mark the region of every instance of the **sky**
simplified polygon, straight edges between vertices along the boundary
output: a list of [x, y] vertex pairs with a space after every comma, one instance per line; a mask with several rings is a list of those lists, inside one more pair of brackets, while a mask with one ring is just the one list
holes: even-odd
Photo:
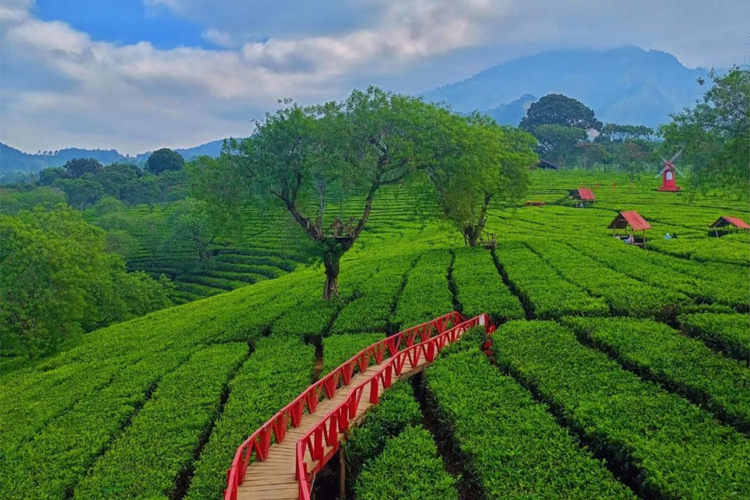
[[189, 147], [229, 136], [242, 137], [251, 133], [253, 120], [274, 109], [279, 99], [290, 98], [304, 104], [343, 98], [354, 88], [375, 84], [396, 92], [416, 93], [464, 79], [495, 64], [547, 50], [567, 48], [605, 49], [629, 44], [673, 53], [687, 67], [723, 68], [750, 63], [750, 0], [213, 0], [0, 0], [0, 141], [27, 152], [75, 147], [110, 149], [132, 154], [164, 147]]

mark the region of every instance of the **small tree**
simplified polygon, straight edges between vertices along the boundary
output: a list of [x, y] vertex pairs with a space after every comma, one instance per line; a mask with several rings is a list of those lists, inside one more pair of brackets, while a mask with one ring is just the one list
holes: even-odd
[[66, 171], [68, 176], [74, 179], [81, 177], [86, 174], [98, 174], [103, 168], [101, 164], [98, 160], [91, 158], [86, 159], [82, 158], [78, 159], [73, 159], [67, 162], [63, 167]]
[[210, 246], [219, 234], [222, 228], [222, 221], [212, 216], [211, 210], [206, 201], [188, 198], [174, 203], [174, 208], [167, 222], [167, 226], [170, 232], [165, 244], [171, 248], [176, 244], [184, 243], [192, 247], [201, 263], [206, 265], [210, 262], [212, 254]]
[[539, 154], [551, 159], [555, 163], [562, 165], [565, 160], [573, 155], [576, 151], [577, 144], [586, 139], [586, 133], [584, 129], [573, 127], [568, 127], [560, 125], [540, 125], [535, 129], [534, 134], [538, 141], [538, 148]]
[[460, 231], [469, 246], [476, 246], [485, 227], [490, 204], [510, 200], [516, 200], [523, 196], [528, 186], [528, 171], [530, 166], [538, 162], [538, 158], [534, 151], [535, 140], [531, 135], [519, 129], [499, 126], [491, 119], [476, 115], [450, 127], [452, 134], [443, 138], [435, 164], [426, 170], [438, 194], [438, 200], [446, 218]]
[[51, 186], [57, 179], [64, 178], [69, 174], [66, 169], [62, 167], [52, 167], [42, 170], [39, 174], [39, 184], [46, 186]]
[[178, 153], [168, 148], [162, 148], [152, 153], [146, 162], [146, 170], [147, 170], [155, 175], [159, 175], [163, 172], [173, 170], [179, 170], [183, 168], [185, 163], [183, 157]]
[[[259, 122], [253, 137], [241, 141], [231, 140], [226, 146], [220, 162], [205, 162], [200, 183], [207, 198], [226, 203], [230, 200], [247, 201], [251, 198], [272, 199], [279, 202], [315, 244], [316, 253], [324, 265], [326, 278], [322, 297], [327, 300], [338, 294], [338, 281], [341, 257], [351, 248], [366, 226], [376, 194], [382, 186], [403, 182], [413, 170], [428, 166], [439, 133], [435, 126], [440, 122], [435, 118], [449, 113], [445, 110], [416, 98], [390, 93], [371, 87], [364, 91], [354, 91], [346, 101], [305, 108], [285, 102], [286, 106]], [[327, 197], [332, 190], [360, 193], [364, 198], [360, 216], [345, 221], [340, 215], [331, 217], [326, 211]]]

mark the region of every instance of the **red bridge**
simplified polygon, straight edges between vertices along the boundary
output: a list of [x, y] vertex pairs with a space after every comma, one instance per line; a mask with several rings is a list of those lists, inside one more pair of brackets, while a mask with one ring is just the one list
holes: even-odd
[[489, 334], [495, 329], [486, 313], [467, 321], [459, 312], [453, 312], [434, 320], [398, 333], [368, 347], [312, 385], [250, 436], [237, 450], [231, 468], [227, 471], [228, 485], [224, 496], [225, 500], [251, 499], [308, 500], [315, 476], [338, 450], [346, 430], [352, 425], [358, 425], [369, 408], [378, 403], [380, 395], [397, 380], [410, 377], [432, 362], [443, 348], [459, 339], [464, 332], [477, 325], [484, 326]]

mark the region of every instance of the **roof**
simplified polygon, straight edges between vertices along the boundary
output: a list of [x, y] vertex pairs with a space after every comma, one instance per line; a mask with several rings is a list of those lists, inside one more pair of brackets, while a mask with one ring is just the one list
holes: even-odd
[[728, 216], [722, 216], [709, 226], [711, 228], [726, 227], [724, 226], [730, 225], [734, 226], [740, 229], [750, 229], [750, 225], [749, 225], [741, 219], [736, 217]]
[[546, 160], [542, 159], [541, 158], [538, 164], [537, 163], [537, 168], [544, 169], [555, 170], [559, 170], [559, 167]]
[[587, 188], [578, 188], [577, 191], [578, 195], [581, 200], [588, 201], [594, 201], [595, 197], [591, 189]]
[[619, 213], [608, 227], [610, 229], [622, 229], [630, 226], [633, 230], [637, 231], [650, 229], [652, 228], [648, 222], [636, 211], [623, 211]]

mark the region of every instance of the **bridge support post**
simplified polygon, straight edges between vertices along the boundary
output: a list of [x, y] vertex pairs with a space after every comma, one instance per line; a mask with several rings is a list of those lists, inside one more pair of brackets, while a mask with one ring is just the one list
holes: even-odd
[[339, 449], [340, 472], [339, 499], [344, 500], [346, 497], [346, 467], [344, 447], [342, 445]]

